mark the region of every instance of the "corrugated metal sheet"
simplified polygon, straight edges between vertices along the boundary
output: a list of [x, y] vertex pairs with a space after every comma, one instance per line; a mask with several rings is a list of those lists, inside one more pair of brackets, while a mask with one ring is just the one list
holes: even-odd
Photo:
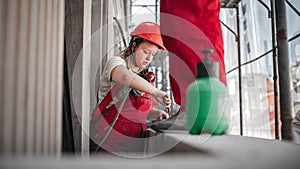
[[61, 144], [61, 124], [62, 108], [61, 104], [62, 100], [62, 75], [63, 43], [64, 1], [55, 0], [51, 1], [27, 0], [20, 1], [14, 0], [2, 0], [0, 17], [1, 19], [1, 47], [4, 55], [1, 55], [1, 66], [2, 70], [0, 75], [1, 83], [1, 99], [0, 148], [0, 153], [5, 154], [60, 154]]

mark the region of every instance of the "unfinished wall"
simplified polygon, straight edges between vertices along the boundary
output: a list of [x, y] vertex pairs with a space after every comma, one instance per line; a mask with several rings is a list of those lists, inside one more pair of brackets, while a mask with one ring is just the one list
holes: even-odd
[[[64, 135], [63, 140], [63, 151], [88, 156], [89, 146], [89, 125], [90, 116], [97, 105], [97, 91], [102, 70], [106, 62], [107, 58], [119, 55], [120, 51], [124, 49], [124, 44], [122, 43], [121, 32], [127, 32], [128, 28], [128, 18], [124, 17], [129, 14], [130, 1], [126, 0], [122, 1], [113, 0], [108, 1], [98, 0], [65, 0], [65, 36], [66, 50], [65, 54], [66, 60], [66, 72], [64, 77], [66, 82], [64, 88], [70, 94], [64, 95], [64, 104], [65, 108], [63, 114], [68, 117], [64, 121], [64, 133], [73, 133], [69, 135]], [[114, 17], [118, 20], [123, 31], [120, 31]], [[74, 148], [67, 146], [74, 143]], [[65, 127], [72, 130], [70, 131], [65, 131]], [[68, 140], [71, 135], [73, 140]]]

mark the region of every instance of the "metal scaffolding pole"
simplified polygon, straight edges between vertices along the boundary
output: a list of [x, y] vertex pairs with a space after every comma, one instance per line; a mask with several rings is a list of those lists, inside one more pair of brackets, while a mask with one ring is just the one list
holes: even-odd
[[277, 59], [276, 40], [276, 36], [275, 21], [275, 7], [274, 0], [270, 0], [271, 11], [271, 19], [272, 37], [272, 44], [273, 62], [273, 76], [274, 94], [274, 108], [275, 126], [275, 139], [279, 139], [279, 127], [278, 110], [278, 87], [277, 82], [278, 78]]
[[278, 67], [279, 77], [280, 99], [280, 113], [281, 117], [280, 117], [282, 125], [281, 132], [283, 141], [284, 140], [292, 140], [293, 138], [292, 121], [292, 115], [293, 109], [292, 105], [291, 86], [290, 87], [291, 81], [291, 75], [289, 67], [290, 66], [288, 46], [287, 33], [286, 9], [286, 7], [285, 0], [276, 0], [275, 2], [276, 26], [277, 34], [278, 56]]
[[243, 99], [242, 84], [242, 80], [241, 63], [241, 50], [240, 33], [240, 22], [239, 9], [237, 5], [236, 10], [237, 16], [237, 29], [238, 39], [237, 37], [238, 43], [238, 67], [239, 83], [239, 98], [240, 114], [240, 135], [243, 135]]
[[158, 2], [159, 4], [158, 0], [155, 0], [155, 22], [158, 23]]
[[274, 0], [270, 0], [270, 2], [271, 10], [262, 0], [258, 0], [258, 2], [264, 6], [268, 11], [268, 17], [271, 18], [271, 22], [272, 38], [272, 43], [273, 69], [273, 78], [274, 96], [274, 107], [275, 125], [275, 139], [279, 139], [279, 127], [278, 110], [278, 88], [277, 81], [278, 77], [277, 66], [277, 52], [276, 39], [275, 20], [275, 15], [274, 8], [275, 10], [274, 4]]

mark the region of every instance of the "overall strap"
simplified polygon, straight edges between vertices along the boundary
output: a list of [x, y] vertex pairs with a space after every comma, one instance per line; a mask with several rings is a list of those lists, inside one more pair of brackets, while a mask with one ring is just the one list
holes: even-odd
[[95, 111], [95, 113], [100, 112], [98, 111], [102, 112], [104, 111], [106, 107], [112, 99], [112, 92], [115, 93], [124, 85], [122, 83], [118, 83], [114, 85], [114, 86], [107, 94], [103, 99], [98, 106]]
[[107, 94], [100, 103], [94, 111], [94, 115], [95, 114], [97, 115], [96, 119], [92, 119], [91, 123], [89, 124], [92, 126], [94, 126], [98, 121], [100, 119], [106, 108], [106, 107], [112, 99], [112, 93], [116, 94], [115, 93], [124, 85], [121, 83], [117, 83]]

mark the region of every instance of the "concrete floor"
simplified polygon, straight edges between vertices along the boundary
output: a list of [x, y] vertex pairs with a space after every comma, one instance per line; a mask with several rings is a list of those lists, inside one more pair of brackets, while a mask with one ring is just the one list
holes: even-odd
[[[277, 169], [281, 168], [286, 169], [300, 169], [300, 146], [293, 143], [275, 140], [271, 140], [247, 137], [230, 135], [212, 136], [208, 134], [196, 135], [190, 135], [183, 131], [168, 131], [153, 138], [153, 140], [148, 142], [149, 145], [147, 154], [137, 154], [125, 157], [103, 154], [92, 155], [89, 159], [84, 158], [64, 157], [58, 159], [49, 157], [47, 158], [38, 157], [26, 158], [18, 157], [20, 158], [0, 157], [0, 169], [36, 169], [47, 168], [51, 169], [64, 168], [80, 169], [99, 168], [120, 168], [124, 169], [141, 168], [168, 168], [177, 169], [198, 168], [235, 169], [256, 169], [260, 168], [267, 169]], [[159, 151], [163, 149], [168, 151]], [[132, 157], [140, 157], [138, 158], [130, 158]]]

